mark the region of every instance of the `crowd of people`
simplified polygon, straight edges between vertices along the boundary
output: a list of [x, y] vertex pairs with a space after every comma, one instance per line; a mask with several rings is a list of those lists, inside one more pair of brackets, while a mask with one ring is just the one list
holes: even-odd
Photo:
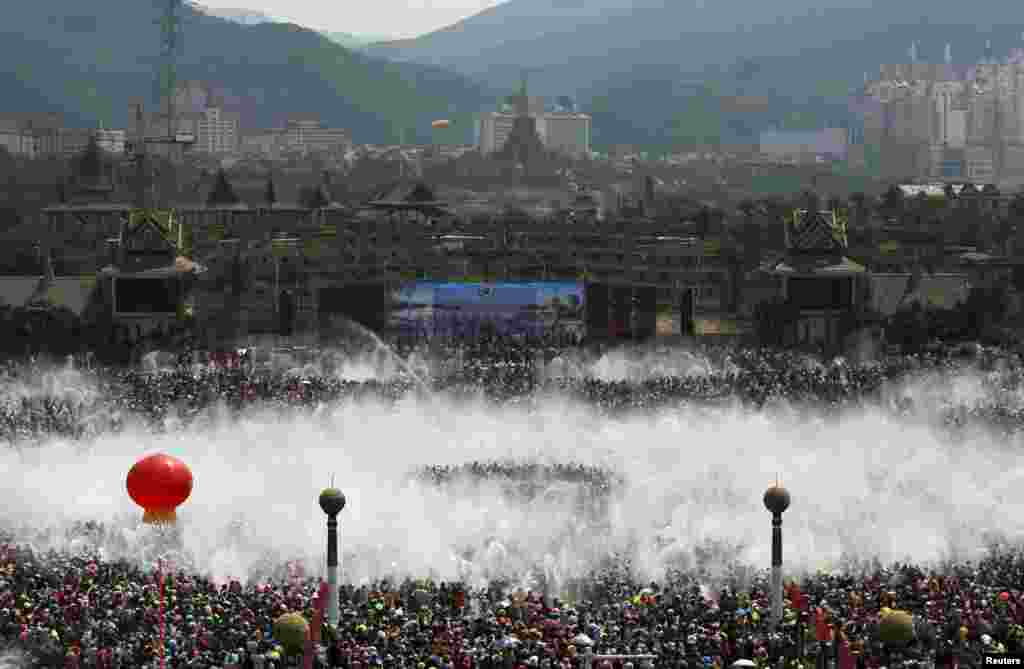
[[[772, 624], [766, 573], [742, 585], [727, 581], [711, 587], [684, 573], [672, 573], [660, 583], [643, 583], [631, 577], [628, 559], [611, 559], [585, 578], [564, 584], [562, 591], [524, 591], [498, 581], [483, 589], [425, 579], [341, 586], [339, 626], [323, 625], [314, 667], [399, 667], [468, 668], [581, 667], [593, 655], [634, 655], [641, 659], [599, 660], [599, 667], [726, 667], [743, 658], [761, 666], [797, 667], [828, 661], [838, 668], [909, 666], [981, 667], [984, 654], [1014, 654], [1024, 650], [1024, 593], [1018, 587], [1024, 578], [1024, 556], [1018, 551], [993, 551], [987, 558], [927, 572], [911, 565], [871, 566], [858, 572], [810, 574], [788, 585], [783, 616], [777, 627]], [[0, 644], [17, 650], [35, 667], [157, 668], [161, 653], [166, 667], [283, 667], [297, 662], [274, 635], [274, 621], [285, 612], [301, 612], [311, 621], [318, 580], [293, 569], [287, 575], [246, 583], [234, 580], [219, 583], [188, 570], [107, 559], [86, 547], [70, 553], [39, 553], [0, 536]], [[880, 621], [887, 608], [912, 614], [912, 638], [894, 641], [883, 632]], [[76, 529], [96, 545], [103, 540], [104, 526], [89, 524]]]
[[[167, 366], [150, 368], [94, 368], [80, 377], [89, 392], [76, 389], [5, 392], [0, 398], [0, 440], [12, 444], [54, 438], [85, 439], [133, 425], [164, 431], [205, 416], [212, 407], [235, 413], [250, 408], [292, 410], [370, 399], [389, 403], [416, 393], [454, 398], [482, 398], [505, 405], [540, 406], [553, 395], [583, 403], [609, 414], [670, 408], [735, 405], [764, 410], [782, 406], [828, 414], [854, 408], [872, 407], [904, 414], [925, 409], [947, 429], [976, 423], [1009, 435], [1024, 427], [1024, 407], [1019, 393], [1024, 384], [1024, 367], [1019, 356], [976, 351], [958, 355], [904, 356], [880, 362], [855, 364], [839, 359], [823, 363], [792, 352], [714, 348], [686, 354], [692, 363], [688, 369], [658, 369], [665, 352], [650, 351], [638, 374], [603, 378], [592, 373], [599, 356], [588, 356], [575, 349], [530, 349], [512, 345], [477, 344], [377, 352], [371, 361], [387, 364], [388, 373], [345, 377], [343, 365], [329, 355], [317, 364], [272, 365], [256, 363], [250, 351], [171, 357]], [[38, 375], [38, 366], [12, 363], [0, 370], [0, 386], [14, 388]], [[965, 402], [943, 390], [950, 379], [967, 374], [978, 381], [979, 393]], [[932, 402], [927, 396], [928, 387], [940, 388]]]
[[[599, 667], [726, 667], [743, 658], [761, 666], [804, 667], [831, 662], [837, 667], [951, 666], [982, 667], [984, 654], [1024, 653], [1024, 551], [995, 547], [984, 559], [925, 570], [911, 565], [863, 565], [838, 573], [809, 574], [789, 586], [783, 620], [772, 625], [767, 574], [707, 583], [693, 573], [671, 572], [659, 583], [637, 582], [627, 555], [613, 555], [586, 576], [526, 593], [510, 582], [495, 582], [482, 589], [458, 583], [407, 580], [342, 586], [340, 625], [324, 627], [315, 667], [464, 669], [585, 666], [593, 655], [634, 655], [638, 659], [598, 660]], [[247, 352], [177, 359], [165, 370], [99, 369], [82, 372], [83, 386], [33, 385], [40, 367], [13, 363], [0, 371], [0, 439], [17, 445], [57, 438], [86, 439], [134, 425], [162, 431], [195, 419], [215, 404], [237, 412], [254, 405], [291, 411], [355, 399], [394, 401], [413, 393], [481, 393], [495, 401], [542, 402], [547, 394], [560, 393], [610, 412], [729, 402], [765, 408], [778, 400], [826, 411], [874, 405], [908, 413], [922, 398], [902, 391], [912, 383], [938, 385], [943, 419], [952, 425], [980, 418], [1011, 433], [1024, 424], [1024, 409], [1017, 399], [1024, 381], [1024, 367], [1016, 356], [974, 350], [958, 356], [927, 355], [867, 364], [812, 361], [793, 353], [722, 348], [700, 350], [693, 373], [658, 374], [656, 368], [631, 381], [602, 380], [586, 374], [588, 361], [578, 351], [493, 344], [399, 351], [398, 374], [355, 382], [326, 364], [317, 373], [262, 368]], [[151, 562], [111, 558], [98, 548], [111, 539], [111, 529], [89, 522], [72, 530], [80, 540], [74, 552], [39, 552], [12, 535], [0, 535], [0, 643], [34, 666], [112, 669], [171, 667], [276, 669], [296, 663], [274, 636], [273, 621], [289, 610], [311, 619], [319, 580], [291, 571], [248, 582], [219, 582], [184, 566], [159, 575]], [[458, 480], [522, 483], [564, 480], [603, 495], [623, 482], [615, 473], [584, 465], [475, 462], [460, 466], [427, 466], [412, 475], [439, 487]], [[880, 618], [886, 609], [907, 610], [913, 617], [913, 639], [889, 643]], [[970, 372], [981, 391], [968, 405], [957, 405], [947, 380]]]

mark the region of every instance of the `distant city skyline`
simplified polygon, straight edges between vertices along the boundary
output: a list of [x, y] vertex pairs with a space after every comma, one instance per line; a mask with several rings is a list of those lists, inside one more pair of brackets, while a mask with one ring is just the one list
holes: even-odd
[[378, 0], [367, 5], [354, 5], [346, 3], [323, 3], [318, 0], [199, 0], [199, 4], [215, 9], [245, 9], [262, 12], [277, 19], [291, 22], [323, 32], [343, 32], [357, 35], [386, 36], [398, 39], [415, 37], [447, 26], [488, 8], [501, 4], [505, 0]]

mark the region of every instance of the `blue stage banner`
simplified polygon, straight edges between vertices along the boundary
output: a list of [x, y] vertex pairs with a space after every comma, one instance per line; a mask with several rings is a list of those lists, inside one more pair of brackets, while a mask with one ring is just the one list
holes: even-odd
[[468, 282], [434, 282], [424, 281], [403, 285], [393, 296], [394, 309], [390, 320], [392, 330], [419, 336], [474, 337], [488, 334], [539, 336], [547, 332], [582, 330], [583, 301], [583, 284], [579, 282], [500, 282], [490, 283]]

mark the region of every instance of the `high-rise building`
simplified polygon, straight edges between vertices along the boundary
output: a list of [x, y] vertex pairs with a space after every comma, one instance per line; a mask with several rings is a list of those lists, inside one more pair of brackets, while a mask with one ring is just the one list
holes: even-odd
[[966, 83], [961, 81], [938, 81], [933, 86], [931, 92], [934, 114], [931, 137], [931, 144], [956, 148], [963, 148], [966, 140], [966, 111], [964, 100], [966, 93]]
[[196, 125], [194, 150], [213, 154], [231, 153], [237, 151], [239, 146], [239, 116], [235, 113], [226, 112], [219, 107], [207, 108], [197, 120]]
[[506, 143], [512, 132], [516, 116], [512, 113], [494, 112], [489, 112], [481, 115], [479, 120], [480, 124], [480, 141], [479, 146], [481, 153], [487, 155], [499, 151]]

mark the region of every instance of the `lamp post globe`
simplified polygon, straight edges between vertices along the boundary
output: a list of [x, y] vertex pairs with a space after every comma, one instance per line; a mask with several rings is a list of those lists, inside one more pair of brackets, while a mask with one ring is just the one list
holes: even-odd
[[783, 551], [782, 532], [782, 514], [790, 507], [791, 499], [789, 492], [777, 483], [768, 488], [763, 497], [764, 506], [771, 512], [772, 518], [771, 583], [772, 605], [771, 623], [774, 629], [782, 622], [782, 601], [783, 597], [782, 578]]
[[327, 516], [337, 516], [344, 508], [346, 504], [346, 499], [344, 494], [339, 490], [335, 488], [327, 488], [320, 493], [319, 500], [319, 506]]
[[768, 511], [774, 514], [780, 514], [787, 510], [791, 503], [791, 497], [788, 491], [780, 485], [773, 485], [767, 489], [763, 498], [763, 502]]

